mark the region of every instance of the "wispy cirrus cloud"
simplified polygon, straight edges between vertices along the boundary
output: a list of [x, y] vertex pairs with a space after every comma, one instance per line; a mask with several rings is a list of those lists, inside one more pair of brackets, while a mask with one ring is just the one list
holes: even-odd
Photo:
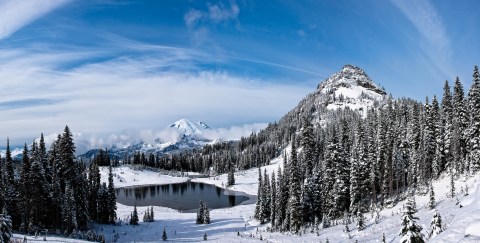
[[447, 74], [451, 74], [452, 72], [451, 64], [449, 60], [452, 54], [451, 46], [447, 31], [445, 27], [441, 16], [433, 4], [428, 0], [391, 0], [394, 5], [401, 11], [414, 26], [423, 39], [423, 43], [420, 43], [421, 48], [430, 61], [435, 67], [439, 71], [445, 72]]
[[[130, 142], [130, 138], [147, 138], [149, 134], [158, 135], [156, 131], [160, 131], [169, 124], [180, 118], [187, 118], [204, 121], [213, 127], [229, 127], [242, 124], [276, 120], [293, 106], [309, 91], [309, 87], [292, 84], [280, 84], [237, 75], [224, 71], [198, 70], [196, 63], [197, 55], [187, 49], [179, 49], [160, 46], [146, 56], [136, 56], [122, 55], [107, 59], [96, 59], [99, 53], [73, 49], [69, 50], [46, 49], [32, 52], [27, 49], [12, 49], [0, 54], [0, 80], [6, 80], [0, 83], [0, 110], [2, 110], [0, 133], [5, 136], [10, 135], [12, 144], [22, 144], [31, 140], [42, 132], [49, 134], [61, 132], [67, 123], [77, 135], [78, 150], [118, 143]], [[211, 137], [230, 138], [240, 135], [247, 135], [258, 126], [225, 129], [212, 132]], [[139, 132], [124, 135], [120, 132], [128, 128]], [[131, 48], [147, 48], [142, 44], [138, 46], [130, 42]], [[64, 63], [77, 63], [80, 58], [81, 64], [64, 66]]]
[[24, 0], [20, 1], [10, 0], [5, 0], [0, 2], [0, 40], [8, 37], [23, 27], [29, 24], [35, 20], [48, 13], [56, 9], [69, 2], [71, 0], [44, 0], [40, 1], [34, 0]]

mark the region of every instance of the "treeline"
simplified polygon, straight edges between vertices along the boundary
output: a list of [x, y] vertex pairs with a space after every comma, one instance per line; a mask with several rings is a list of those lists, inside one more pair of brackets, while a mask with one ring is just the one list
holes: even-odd
[[[290, 155], [285, 155], [285, 167], [272, 176], [259, 172], [259, 187], [255, 218], [263, 222], [271, 222], [273, 230], [298, 232], [305, 227], [328, 227], [342, 217], [356, 216], [357, 221], [363, 221], [363, 213], [369, 210], [394, 204], [417, 192], [425, 193], [430, 190], [431, 181], [438, 178], [443, 174], [448, 174], [451, 178], [452, 195], [455, 194], [454, 178], [466, 173], [477, 173], [480, 168], [480, 78], [478, 67], [474, 67], [473, 82], [466, 98], [462, 84], [458, 78], [454, 82], [453, 95], [447, 80], [444, 86], [444, 93], [440, 104], [435, 95], [430, 103], [428, 97], [424, 104], [408, 99], [393, 100], [389, 98], [382, 104], [368, 111], [368, 116], [364, 119], [347, 112], [338, 112], [337, 117], [321, 127], [314, 127], [311, 122], [311, 117], [305, 117], [302, 127], [297, 134], [292, 136]], [[298, 146], [302, 148], [299, 153]]]
[[58, 136], [48, 151], [42, 134], [38, 142], [34, 140], [30, 148], [25, 144], [21, 161], [13, 161], [8, 140], [5, 158], [1, 158], [0, 189], [0, 208], [3, 208], [3, 215], [9, 215], [13, 229], [22, 232], [34, 233], [44, 229], [61, 230], [66, 234], [74, 234], [78, 231], [88, 229], [92, 220], [102, 223], [114, 223], [116, 218], [116, 199], [113, 182], [113, 176], [110, 169], [107, 187], [106, 183], [100, 184], [100, 173], [95, 158], [87, 170], [87, 164], [76, 160], [75, 153], [75, 146], [70, 129], [66, 126], [63, 133]]

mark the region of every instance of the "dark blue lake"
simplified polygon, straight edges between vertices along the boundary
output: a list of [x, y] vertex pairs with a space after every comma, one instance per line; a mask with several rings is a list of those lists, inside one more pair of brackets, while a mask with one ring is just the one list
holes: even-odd
[[186, 183], [181, 183], [162, 185], [155, 185], [128, 187], [116, 189], [117, 201], [118, 202], [124, 205], [133, 206], [136, 204], [138, 206], [161, 206], [176, 209], [180, 211], [188, 211], [198, 209], [200, 199], [208, 203], [208, 208], [211, 209], [223, 208], [235, 206], [250, 199], [250, 198], [244, 195], [226, 195], [224, 189], [208, 184], [193, 182], [184, 182]]

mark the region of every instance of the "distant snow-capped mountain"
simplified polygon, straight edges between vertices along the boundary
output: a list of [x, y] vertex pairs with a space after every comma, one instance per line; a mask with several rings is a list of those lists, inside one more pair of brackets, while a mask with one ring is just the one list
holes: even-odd
[[[169, 139], [162, 138], [158, 138], [152, 143], [148, 143], [144, 141], [141, 141], [132, 145], [124, 147], [118, 147], [114, 145], [109, 148], [107, 148], [110, 155], [115, 156], [121, 159], [131, 155], [137, 152], [158, 154], [173, 153], [185, 150], [197, 148], [213, 142], [215, 142], [205, 137], [204, 132], [211, 129], [208, 125], [201, 121], [191, 121], [187, 119], [180, 119], [167, 127], [163, 132], [173, 134]], [[93, 149], [79, 156], [82, 158], [91, 158], [99, 152], [99, 149]]]

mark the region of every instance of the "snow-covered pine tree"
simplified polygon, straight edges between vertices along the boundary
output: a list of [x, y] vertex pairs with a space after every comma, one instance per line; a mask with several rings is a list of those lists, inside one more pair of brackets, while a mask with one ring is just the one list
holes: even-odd
[[292, 147], [290, 159], [289, 188], [289, 194], [290, 196], [288, 202], [288, 207], [290, 218], [290, 230], [296, 233], [298, 233], [302, 225], [303, 214], [302, 210], [301, 199], [301, 179], [297, 157], [297, 153], [295, 143], [295, 136], [292, 139]]
[[229, 187], [235, 184], [234, 169], [233, 163], [230, 163], [227, 181], [227, 187]]
[[311, 177], [312, 171], [316, 163], [316, 151], [315, 147], [316, 147], [313, 130], [313, 126], [311, 122], [308, 118], [304, 118], [303, 120], [303, 124], [301, 141], [301, 145], [303, 148], [303, 162], [305, 174], [305, 178]]
[[204, 206], [203, 212], [202, 223], [205, 224], [210, 224], [210, 215], [207, 203], [206, 202], [202, 205]]
[[97, 222], [105, 224], [109, 222], [109, 206], [108, 195], [108, 191], [105, 181], [100, 187], [96, 194], [97, 196], [96, 204], [97, 208]]
[[454, 198], [456, 193], [455, 186], [455, 178], [452, 167], [450, 170], [450, 187], [449, 194], [450, 198]]
[[440, 214], [436, 209], [431, 222], [431, 230], [429, 234], [429, 237], [430, 239], [434, 237], [442, 232], [443, 232], [442, 225], [442, 219]]
[[270, 218], [271, 212], [270, 208], [271, 202], [271, 195], [270, 180], [265, 168], [264, 173], [264, 177], [263, 175], [264, 180], [262, 184], [262, 197], [263, 197], [262, 201], [262, 205], [263, 213], [261, 222], [262, 221], [268, 221]]
[[[39, 149], [37, 148], [31, 150], [34, 154], [33, 153], [30, 171], [30, 187], [29, 191], [30, 197], [29, 205], [30, 205], [29, 221], [29, 225], [28, 227], [30, 231], [35, 231], [39, 229], [44, 227], [46, 222], [50, 219], [47, 218], [45, 207], [46, 209], [48, 206], [48, 193], [47, 182], [45, 178], [45, 174], [44, 165], [42, 165], [43, 155], [39, 153]], [[35, 142], [33, 146], [36, 146]]]
[[30, 166], [31, 168], [28, 149], [25, 143], [22, 156], [22, 165], [20, 183], [21, 183], [20, 187], [22, 198], [21, 198], [22, 218], [22, 222], [20, 227], [20, 231], [25, 232], [29, 224], [30, 214], [29, 216], [30, 210], [30, 200], [31, 194], [29, 193], [30, 187]]
[[131, 215], [130, 221], [130, 225], [138, 225], [139, 219], [136, 205], [134, 205], [134, 210]]
[[153, 206], [151, 206], [150, 211], [150, 222], [154, 222], [155, 221], [154, 217], [154, 213]]
[[150, 213], [148, 207], [147, 209], [144, 213], [143, 220], [143, 222], [150, 222]]
[[201, 200], [200, 199], [199, 208], [197, 212], [196, 223], [197, 224], [203, 224], [204, 220], [203, 222], [204, 218], [203, 219], [204, 215], [204, 202]]
[[12, 236], [12, 221], [10, 216], [9, 216], [7, 211], [5, 207], [4, 206], [2, 213], [1, 215], [0, 213], [0, 243], [9, 243]]
[[435, 195], [432, 181], [430, 184], [430, 188], [429, 203], [429, 207], [430, 209], [434, 209], [436, 205]]
[[470, 120], [468, 130], [468, 137], [466, 138], [468, 143], [469, 155], [471, 166], [475, 173], [480, 170], [480, 74], [477, 66], [475, 65], [473, 75], [473, 82], [471, 87], [468, 93], [468, 107], [470, 116]]
[[442, 124], [442, 121], [440, 117], [440, 108], [436, 96], [434, 95], [432, 102], [431, 116], [431, 120], [433, 124], [434, 132], [435, 146], [435, 150], [432, 163], [432, 178], [436, 180], [442, 171], [443, 173], [443, 168], [445, 163], [444, 144], [444, 132]]
[[337, 155], [337, 159], [338, 160], [334, 161], [335, 165], [335, 181], [333, 189], [333, 211], [332, 217], [336, 218], [340, 217], [342, 213], [349, 210], [350, 202], [350, 162], [347, 156], [348, 152], [349, 151], [345, 151], [343, 145], [348, 143], [348, 136], [349, 130], [346, 121], [343, 121], [342, 138], [342, 143], [338, 145], [336, 149]]
[[463, 86], [458, 77], [454, 81], [453, 104], [453, 123], [452, 146], [453, 146], [452, 151], [455, 163], [454, 168], [453, 167], [455, 173], [463, 173], [467, 145], [466, 140], [465, 134], [467, 130], [468, 124], [468, 119], [466, 105], [464, 99], [464, 90]]
[[283, 181], [284, 177], [282, 175], [282, 170], [280, 166], [278, 167], [277, 178], [277, 187], [276, 204], [275, 209], [276, 209], [275, 213], [275, 217], [276, 221], [274, 225], [277, 230], [280, 230], [282, 226], [285, 214], [285, 205], [282, 201], [284, 191], [283, 190]]
[[260, 167], [258, 167], [258, 184], [257, 195], [257, 199], [254, 217], [256, 219], [262, 221], [263, 211], [264, 209], [261, 207], [264, 205], [263, 200], [263, 194], [262, 196], [263, 191], [262, 182], [263, 184], [262, 176], [262, 172]]
[[270, 217], [270, 221], [273, 229], [274, 228], [275, 228], [276, 221], [277, 205], [277, 194], [276, 185], [277, 183], [275, 177], [275, 173], [272, 173], [271, 184], [270, 204], [270, 213], [271, 211]]
[[418, 217], [415, 216], [415, 210], [413, 201], [411, 197], [409, 197], [406, 204], [404, 207], [404, 211], [401, 218], [402, 222], [401, 223], [401, 229], [399, 233], [402, 237], [400, 241], [402, 243], [422, 243], [424, 242], [423, 238], [423, 234], [421, 233], [422, 227], [417, 224]]
[[433, 112], [432, 107], [429, 103], [428, 97], [427, 96], [424, 108], [425, 112], [425, 117], [423, 125], [423, 139], [424, 159], [424, 163], [422, 163], [422, 172], [423, 170], [422, 177], [425, 179], [430, 180], [432, 177], [432, 168], [435, 155], [436, 144], [435, 129], [435, 125], [434, 116]]
[[88, 177], [89, 188], [88, 197], [88, 207], [89, 215], [92, 220], [98, 220], [98, 206], [97, 208], [98, 202], [98, 193], [100, 189], [101, 184], [100, 183], [100, 173], [99, 168], [97, 163], [97, 159], [94, 158], [90, 164], [89, 166]]
[[110, 163], [109, 167], [108, 184], [108, 223], [114, 224], [116, 220], [116, 208], [117, 210], [116, 201], [116, 196], [114, 186], [112, 169], [112, 165]]
[[442, 99], [441, 107], [442, 113], [443, 137], [442, 141], [443, 141], [445, 161], [442, 170], [446, 170], [446, 167], [450, 165], [452, 159], [452, 134], [453, 126], [452, 128], [453, 118], [452, 96], [448, 80], [446, 80], [444, 86], [443, 91], [444, 91]]

